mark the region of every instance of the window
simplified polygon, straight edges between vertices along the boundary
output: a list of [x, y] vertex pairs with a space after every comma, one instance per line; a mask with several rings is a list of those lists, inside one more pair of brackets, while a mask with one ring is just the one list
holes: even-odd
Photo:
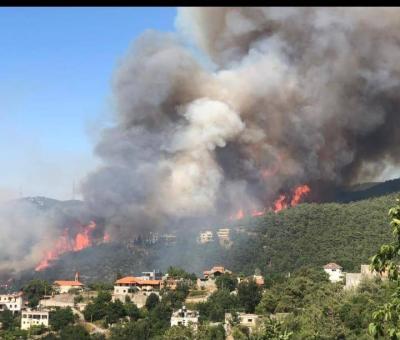
[[40, 319], [40, 315], [33, 315], [33, 319]]
[[28, 318], [32, 319], [30, 318], [32, 318], [32, 314], [28, 314]]
[[25, 314], [22, 315], [23, 318], [27, 318], [27, 315]]
[[47, 315], [42, 315], [42, 319], [47, 319]]
[[252, 322], [252, 319], [248, 319], [248, 322]]

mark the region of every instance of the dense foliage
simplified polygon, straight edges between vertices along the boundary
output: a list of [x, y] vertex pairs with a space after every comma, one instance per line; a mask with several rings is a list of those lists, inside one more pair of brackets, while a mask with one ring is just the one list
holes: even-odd
[[390, 226], [391, 226], [394, 239], [392, 243], [382, 245], [378, 252], [371, 260], [371, 265], [377, 272], [387, 274], [389, 280], [396, 284], [396, 290], [392, 295], [390, 300], [373, 313], [373, 321], [369, 326], [370, 334], [377, 338], [380, 336], [386, 336], [393, 340], [397, 340], [400, 339], [400, 270], [399, 266], [400, 252], [400, 199], [396, 199], [397, 204], [389, 210], [389, 215], [391, 218]]

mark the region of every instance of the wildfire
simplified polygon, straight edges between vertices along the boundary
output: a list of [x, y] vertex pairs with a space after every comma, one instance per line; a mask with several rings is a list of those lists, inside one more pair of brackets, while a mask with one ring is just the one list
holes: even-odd
[[[263, 215], [267, 210], [271, 211], [272, 210], [276, 213], [286, 208], [295, 206], [300, 203], [305, 196], [312, 191], [308, 185], [298, 185], [293, 191], [293, 193], [290, 199], [287, 195], [283, 194], [280, 195], [277, 200], [274, 201], [272, 208], [261, 210], [253, 209], [250, 214], [252, 216], [259, 216]], [[243, 209], [239, 209], [237, 213], [230, 217], [230, 220], [237, 220], [242, 219], [245, 215]]]
[[304, 196], [308, 194], [311, 190], [308, 185], [303, 185], [296, 187], [291, 201], [291, 206], [294, 206], [298, 204]]
[[282, 210], [287, 208], [286, 197], [285, 195], [281, 194], [278, 199], [274, 202], [274, 209], [273, 207], [274, 212], [278, 212]]
[[[96, 228], [96, 224], [93, 220], [87, 225], [83, 226], [81, 231], [80, 231], [73, 237], [70, 236], [70, 232], [69, 228], [65, 228], [62, 234], [56, 242], [52, 250], [46, 252], [43, 258], [37, 266], [36, 265], [35, 271], [41, 271], [49, 267], [53, 261], [57, 260], [61, 255], [67, 252], [77, 252], [93, 245], [93, 240], [92, 233]], [[103, 237], [103, 242], [108, 242], [110, 238], [109, 234], [105, 233]]]

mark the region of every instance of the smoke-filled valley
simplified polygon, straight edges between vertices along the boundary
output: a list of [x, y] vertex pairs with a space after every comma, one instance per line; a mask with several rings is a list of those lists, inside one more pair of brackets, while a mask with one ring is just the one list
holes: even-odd
[[[206, 227], [220, 227], [250, 215], [266, 216], [266, 223], [307, 208], [289, 209], [281, 215], [272, 213], [304, 202], [330, 202], [337, 198], [339, 188], [374, 180], [389, 166], [397, 166], [399, 162], [399, 138], [400, 117], [398, 113], [400, 77], [400, 26], [398, 9], [320, 8], [183, 8], [178, 11], [176, 33], [144, 32], [133, 44], [116, 69], [112, 83], [115, 112], [110, 126], [102, 130], [93, 151], [102, 163], [82, 180], [83, 202], [54, 203], [52, 209], [42, 209], [30, 201], [16, 201], [3, 205], [0, 211], [0, 232], [3, 238], [0, 253], [0, 270], [8, 274], [37, 268], [38, 274], [56, 260], [72, 269], [79, 253], [107, 258], [107, 254], [117, 251], [121, 242], [156, 233], [165, 234], [178, 230], [191, 237]], [[174, 251], [182, 251], [179, 247], [163, 248], [164, 257], [155, 250], [145, 264], [166, 268], [160, 259], [174, 261]], [[194, 271], [219, 259], [229, 262], [232, 253], [216, 249], [213, 257], [199, 259]], [[200, 54], [209, 60], [208, 64], [201, 62]], [[281, 267], [290, 270], [290, 265]]]

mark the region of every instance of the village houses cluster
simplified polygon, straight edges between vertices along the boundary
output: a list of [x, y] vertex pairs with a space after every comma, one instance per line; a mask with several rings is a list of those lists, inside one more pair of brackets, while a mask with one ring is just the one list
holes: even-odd
[[[35, 309], [28, 308], [23, 296], [22, 292], [0, 295], [0, 311], [9, 310], [15, 313], [21, 313], [21, 329], [26, 330], [35, 325], [49, 326], [50, 310], [59, 307], [71, 307], [74, 312], [78, 314], [84, 310], [87, 303], [74, 301], [74, 293], [85, 292], [89, 295], [96, 292], [90, 292], [79, 279], [79, 275], [77, 272], [73, 281], [59, 280], [54, 281], [52, 294], [43, 297]], [[129, 299], [140, 308], [144, 306], [149, 295], [154, 293], [161, 299], [160, 289], [167, 288], [174, 290], [183, 278], [170, 278], [168, 274], [164, 275], [159, 271], [154, 270], [149, 272], [143, 272], [141, 276], [128, 276], [117, 279], [114, 283], [112, 295], [112, 301], [119, 300], [124, 303]], [[340, 282], [346, 279], [344, 289], [355, 289], [364, 278], [368, 279], [378, 276], [385, 280], [385, 273], [381, 274], [371, 271], [368, 265], [361, 265], [361, 273], [344, 273], [341, 266], [335, 263], [329, 263], [322, 268], [328, 275], [331, 282]], [[203, 272], [203, 277], [197, 279], [196, 289], [203, 291], [205, 295], [199, 296], [187, 297], [185, 304], [205, 302], [210, 295], [217, 290], [216, 279], [220, 276], [226, 274], [232, 274], [232, 272], [222, 266], [215, 266]], [[198, 311], [187, 309], [185, 305], [173, 312], [170, 322], [171, 326], [177, 325], [186, 326], [190, 325], [196, 330], [199, 322], [199, 316]], [[255, 314], [238, 313], [237, 317], [241, 325], [249, 328], [250, 332], [259, 324], [259, 316]], [[264, 279], [262, 275], [255, 275], [245, 278], [237, 277], [237, 281], [252, 279], [260, 287], [264, 287]], [[227, 334], [231, 332], [232, 317], [231, 313], [226, 313], [224, 327]]]

